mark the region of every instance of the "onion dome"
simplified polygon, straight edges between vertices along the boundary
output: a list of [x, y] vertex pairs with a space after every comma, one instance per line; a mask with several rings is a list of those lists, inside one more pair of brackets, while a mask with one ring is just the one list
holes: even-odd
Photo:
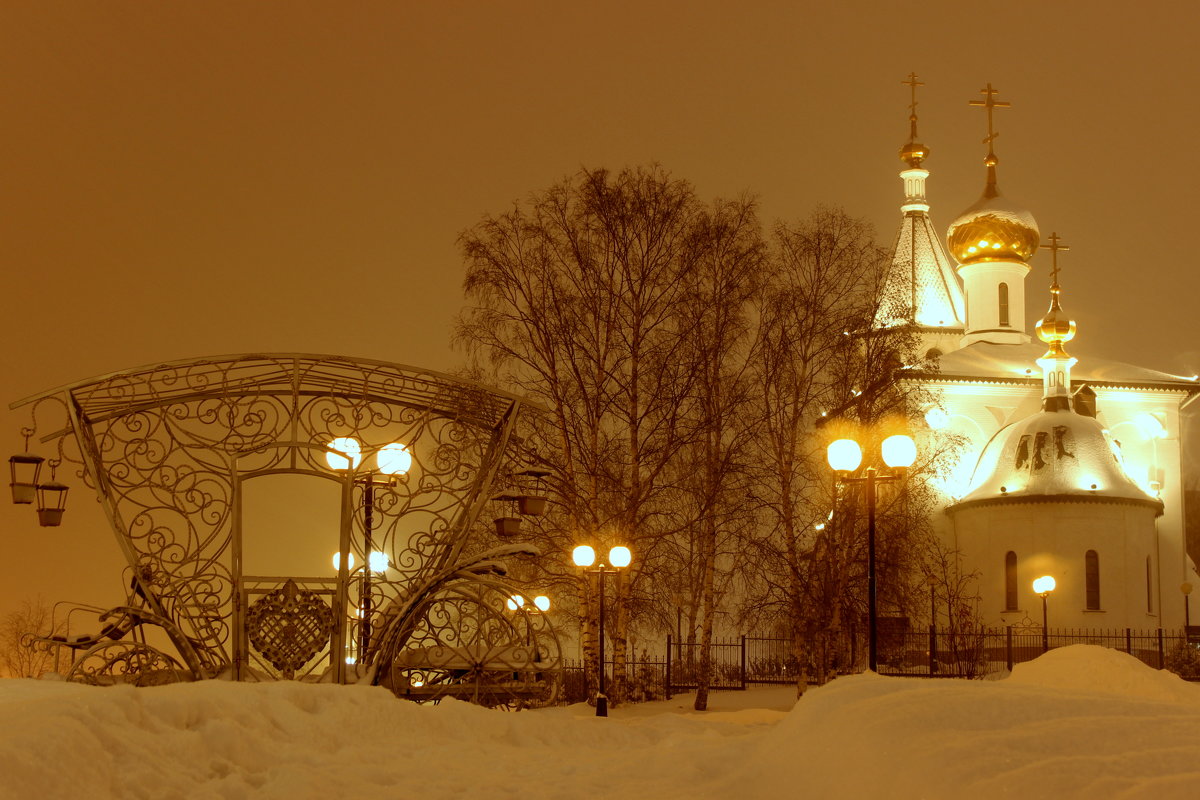
[[1069, 318], [1062, 309], [1059, 303], [1060, 289], [1056, 285], [1051, 289], [1053, 298], [1051, 307], [1045, 316], [1037, 323], [1035, 330], [1039, 339], [1049, 345], [1049, 355], [1065, 355], [1064, 343], [1074, 338], [1077, 328], [1075, 321]]
[[1027, 262], [1037, 250], [1040, 242], [1040, 232], [1036, 221], [1029, 211], [1009, 202], [999, 195], [994, 182], [994, 164], [989, 169], [990, 179], [982, 198], [964, 212], [950, 225], [947, 240], [951, 254], [962, 264], [989, 261], [1014, 261]]
[[989, 147], [984, 161], [987, 171], [987, 182], [981, 199], [969, 208], [952, 223], [948, 232], [948, 244], [952, 255], [962, 264], [991, 261], [1010, 261], [1027, 262], [1037, 250], [1040, 242], [1040, 233], [1035, 219], [1029, 211], [1003, 199], [997, 187], [996, 170], [999, 161], [992, 146], [998, 135], [994, 130], [993, 115], [994, 109], [1010, 107], [1010, 103], [995, 100], [996, 91], [989, 83], [982, 92], [987, 99], [972, 101], [968, 105], [984, 108], [987, 113], [988, 134], [984, 141]]
[[1160, 515], [1164, 506], [1127, 475], [1118, 445], [1097, 419], [1066, 410], [1040, 412], [1003, 428], [988, 442], [980, 456], [972, 480], [972, 488], [954, 508], [972, 504], [1064, 500], [1080, 502], [1125, 502], [1154, 507]]

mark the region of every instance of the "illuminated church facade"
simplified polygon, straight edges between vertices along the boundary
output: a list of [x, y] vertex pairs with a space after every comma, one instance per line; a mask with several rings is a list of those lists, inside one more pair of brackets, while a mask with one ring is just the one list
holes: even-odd
[[[914, 325], [939, 366], [935, 371], [910, 373], [904, 378], [928, 391], [924, 437], [952, 437], [961, 444], [951, 462], [932, 480], [944, 509], [934, 522], [946, 545], [960, 554], [964, 573], [977, 573], [982, 621], [989, 626], [1041, 622], [1042, 600], [1031, 584], [1040, 576], [1053, 576], [1056, 585], [1048, 600], [1051, 628], [1133, 629], [1178, 628], [1184, 626], [1186, 585], [1200, 586], [1185, 544], [1181, 425], [1183, 410], [1200, 391], [1197, 379], [1095, 358], [1076, 360], [1066, 349], [1077, 329], [1060, 302], [1059, 261], [1063, 247], [1055, 233], [1045, 245], [1033, 215], [999, 194], [992, 128], [994, 109], [1004, 107], [989, 84], [979, 105], [987, 112], [989, 133], [984, 195], [950, 224], [945, 247], [931, 219], [925, 192], [927, 149], [918, 142], [915, 93], [909, 142], [900, 150], [905, 200], [877, 326]], [[1039, 249], [1048, 249], [1052, 266], [1049, 281], [1029, 281], [1031, 259]], [[1047, 314], [1028, 327], [1024, 312], [1026, 290], [1034, 297], [1045, 291]]]

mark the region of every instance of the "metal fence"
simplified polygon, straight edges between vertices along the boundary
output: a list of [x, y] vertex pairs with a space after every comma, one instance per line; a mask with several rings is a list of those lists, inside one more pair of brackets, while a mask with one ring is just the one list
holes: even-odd
[[[1075, 644], [1093, 644], [1129, 653], [1152, 668], [1169, 670], [1189, 681], [1200, 681], [1200, 630], [1187, 637], [1184, 631], [1145, 630], [1049, 629], [1010, 626], [1006, 628], [982, 628], [969, 632], [885, 630], [879, 636], [878, 673], [891, 676], [980, 678], [1010, 670], [1017, 664], [1033, 660], [1048, 650]], [[742, 690], [754, 684], [793, 684], [800, 670], [791, 640], [783, 638], [744, 636], [711, 642], [711, 690]], [[605, 672], [610, 692], [625, 701], [636, 702], [669, 698], [674, 694], [698, 688], [701, 644], [667, 637], [665, 657], [646, 655], [627, 661], [619, 672], [613, 660], [606, 660]], [[564, 663], [560, 701], [572, 703], [589, 699], [585, 662], [568, 660]], [[807, 674], [816, 674], [811, 663]], [[810, 659], [817, 656], [809, 647]]]
[[921, 677], [957, 677], [976, 678], [1011, 670], [1014, 665], [1035, 659], [1048, 650], [1075, 644], [1092, 644], [1126, 652], [1153, 668], [1170, 670], [1187, 680], [1200, 681], [1200, 651], [1182, 631], [1117, 629], [1047, 629], [1009, 626], [1001, 629], [982, 628], [965, 632], [928, 631], [898, 633], [880, 640], [878, 672], [885, 675]]

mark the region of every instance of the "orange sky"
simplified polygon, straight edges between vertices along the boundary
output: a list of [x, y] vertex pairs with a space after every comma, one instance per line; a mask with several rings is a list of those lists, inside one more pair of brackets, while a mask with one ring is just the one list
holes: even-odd
[[[1062, 259], [1063, 304], [1081, 326], [1073, 354], [1097, 353], [1189, 375], [1200, 370], [1191, 303], [1200, 293], [1200, 275], [1191, 263], [1196, 118], [1194, 37], [1200, 12], [1194, 4], [1003, 3], [584, 2], [57, 2], [0, 0], [0, 252], [2, 256], [0, 394], [4, 404], [58, 384], [145, 363], [219, 353], [278, 351], [348, 354], [448, 370], [460, 359], [448, 348], [449, 321], [461, 304], [462, 263], [454, 241], [462, 228], [585, 165], [618, 167], [657, 160], [708, 197], [757, 193], [765, 220], [800, 217], [822, 202], [871, 219], [890, 243], [902, 198], [897, 150], [907, 137], [905, 74], [914, 69], [925, 82], [920, 109], [934, 219], [941, 228], [978, 197], [983, 181], [983, 114], [966, 106], [989, 80], [1014, 107], [997, 114], [1000, 190], [1033, 210], [1046, 235], [1055, 229], [1072, 248]], [[77, 481], [63, 528], [38, 529], [31, 510], [0, 504], [0, 613], [31, 594], [111, 603], [122, 599], [117, 550], [88, 491]], [[1044, 310], [1047, 258], [1037, 257], [1027, 290], [1032, 321]], [[16, 453], [23, 415], [2, 411], [0, 441]]]

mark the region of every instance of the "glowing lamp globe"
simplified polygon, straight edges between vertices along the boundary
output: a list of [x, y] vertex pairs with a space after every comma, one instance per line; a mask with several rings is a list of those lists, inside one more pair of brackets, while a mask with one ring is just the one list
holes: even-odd
[[[332, 564], [335, 569], [340, 569], [340, 552], [334, 552], [332, 558]], [[348, 559], [348, 569], [353, 570], [355, 566], [355, 557], [353, 553], [350, 553]]]
[[595, 563], [596, 552], [591, 546], [585, 545], [574, 547], [572, 554], [573, 561], [577, 566], [584, 567], [588, 567]]
[[340, 437], [332, 440], [327, 446], [327, 451], [325, 455], [326, 461], [331, 469], [342, 471], [357, 467], [361, 461], [361, 446], [357, 440], [347, 437]]
[[544, 595], [539, 595], [534, 598], [533, 603], [540, 611], [545, 612], [549, 610], [551, 603], [549, 598]]
[[902, 434], [887, 437], [881, 444], [882, 457], [885, 464], [892, 468], [908, 468], [914, 463], [916, 456], [916, 446], [911, 437]]
[[836, 471], [852, 472], [862, 463], [862, 451], [858, 443], [850, 439], [840, 439], [831, 443], [827, 449], [827, 459], [830, 467]]
[[[387, 554], [379, 551], [374, 551], [370, 553], [368, 560], [369, 567], [372, 572], [379, 573], [385, 572], [389, 566], [389, 558]], [[352, 559], [350, 564], [353, 565]]]
[[515, 611], [521, 608], [525, 605], [525, 599], [520, 595], [514, 595], [507, 599], [506, 604], [510, 611]]
[[1032, 587], [1034, 592], [1040, 595], [1048, 594], [1054, 590], [1056, 586], [1056, 582], [1053, 577], [1048, 575], [1037, 578], [1033, 582]]
[[412, 456], [403, 443], [391, 443], [384, 446], [377, 454], [376, 461], [379, 471], [384, 474], [393, 475], [400, 475], [408, 472], [412, 464]]
[[611, 549], [609, 555], [609, 562], [611, 566], [620, 568], [627, 567], [631, 562], [631, 552], [628, 547], [618, 546]]

